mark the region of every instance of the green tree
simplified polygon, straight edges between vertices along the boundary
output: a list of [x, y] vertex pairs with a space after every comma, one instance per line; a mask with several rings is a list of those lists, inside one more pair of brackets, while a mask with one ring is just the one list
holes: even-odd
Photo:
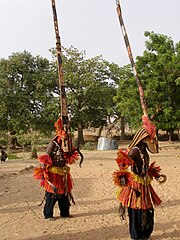
[[84, 144], [83, 132], [83, 128], [88, 127], [98, 127], [106, 125], [110, 107], [113, 106], [113, 96], [115, 92], [113, 86], [109, 81], [109, 72], [108, 63], [100, 56], [95, 57], [90, 59], [85, 59], [85, 51], [79, 52], [75, 47], [70, 47], [69, 49], [63, 48], [63, 69], [67, 95], [68, 105], [68, 109], [71, 120], [71, 124], [73, 128], [78, 128], [78, 144]]
[[1, 108], [0, 112], [1, 126], [0, 124], [1, 130], [19, 131], [22, 130], [27, 132], [30, 128], [34, 130], [38, 129], [45, 132], [50, 129], [57, 115], [57, 111], [55, 106], [57, 105], [56, 100], [53, 94], [57, 87], [56, 79], [53, 76], [51, 66], [48, 60], [39, 56], [33, 57], [29, 52], [25, 51], [21, 53], [14, 53], [7, 59], [1, 59], [0, 62], [0, 97], [3, 108]]
[[[147, 102], [149, 115], [152, 117], [158, 129], [168, 130], [167, 131], [170, 135], [170, 141], [173, 131], [180, 128], [180, 89], [179, 84], [180, 80], [180, 43], [178, 43], [174, 46], [172, 39], [164, 35], [156, 34], [153, 32], [145, 32], [145, 36], [149, 38], [146, 42], [146, 49], [143, 54], [143, 56], [138, 56], [136, 60], [136, 64], [139, 76], [145, 93], [145, 97]], [[138, 90], [130, 66], [125, 66], [119, 70], [119, 84], [116, 95], [114, 99], [118, 110], [125, 119], [129, 122], [132, 127], [136, 128], [136, 127], [140, 121], [142, 113]]]
[[145, 86], [145, 93], [148, 104], [149, 114], [152, 114], [158, 128], [165, 130], [169, 133], [170, 139], [174, 130], [179, 129], [180, 125], [180, 89], [179, 85], [180, 69], [180, 42], [174, 44], [171, 38], [161, 34], [157, 34], [153, 32], [145, 32], [145, 36], [149, 38], [146, 42], [146, 48], [147, 48], [144, 52], [142, 57], [137, 57], [137, 66], [139, 70], [140, 74], [140, 78], [143, 79], [143, 86]]
[[119, 81], [116, 93], [116, 96], [114, 97], [114, 101], [116, 105], [117, 110], [121, 116], [125, 119], [125, 122], [128, 122], [130, 126], [136, 128], [137, 125], [139, 125], [139, 121], [142, 115], [142, 111], [141, 108], [139, 95], [136, 83], [133, 75], [131, 66], [130, 65], [126, 65], [126, 66], [119, 68], [118, 75], [117, 73], [117, 78]]

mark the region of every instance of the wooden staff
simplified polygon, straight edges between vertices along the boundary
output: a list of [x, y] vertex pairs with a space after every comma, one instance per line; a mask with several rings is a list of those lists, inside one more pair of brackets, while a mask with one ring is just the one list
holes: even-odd
[[52, 4], [53, 16], [55, 33], [56, 37], [56, 51], [58, 66], [59, 81], [60, 93], [60, 101], [61, 111], [62, 127], [63, 129], [66, 133], [66, 137], [62, 142], [62, 148], [64, 152], [68, 152], [71, 156], [77, 151], [79, 154], [81, 158], [79, 164], [80, 168], [81, 167], [83, 160], [83, 155], [80, 151], [78, 147], [76, 147], [76, 148], [72, 146], [72, 139], [70, 130], [70, 126], [68, 118], [67, 107], [67, 102], [65, 88], [64, 78], [62, 64], [62, 57], [61, 44], [59, 30], [58, 25], [57, 14], [56, 9], [55, 0], [51, 0]]
[[140, 79], [138, 75], [135, 63], [133, 57], [131, 49], [130, 44], [126, 30], [123, 19], [122, 14], [121, 8], [120, 5], [120, 1], [118, 0], [116, 0], [117, 10], [116, 8], [118, 16], [121, 28], [125, 43], [128, 54], [133, 71], [138, 88], [140, 96], [140, 100], [144, 116], [148, 116], [147, 104], [145, 98], [144, 93]]
[[51, 0], [52, 4], [53, 17], [54, 23], [54, 27], [56, 38], [56, 51], [58, 67], [59, 84], [60, 92], [60, 98], [61, 114], [62, 122], [64, 131], [67, 133], [67, 138], [65, 142], [64, 143], [64, 150], [67, 152], [71, 152], [72, 150], [72, 141], [69, 126], [68, 116], [67, 109], [67, 102], [65, 88], [64, 77], [62, 65], [62, 56], [61, 45], [60, 36], [59, 32], [57, 15], [56, 8], [55, 0]]

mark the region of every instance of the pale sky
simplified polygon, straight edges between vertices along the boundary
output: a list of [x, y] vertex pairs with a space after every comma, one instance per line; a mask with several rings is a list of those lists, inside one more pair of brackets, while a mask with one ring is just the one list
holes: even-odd
[[[62, 46], [68, 48], [72, 45], [80, 51], [86, 51], [86, 57], [91, 58], [101, 54], [105, 60], [119, 64], [121, 66], [129, 64], [129, 61], [121, 31], [116, 11], [116, 0], [56, 0], [56, 3], [61, 41]], [[55, 47], [55, 38], [53, 22], [53, 18], [51, 4], [51, 0], [0, 0], [0, 58], [6, 58], [14, 52], [21, 52], [25, 50], [31, 52], [34, 56], [38, 55], [50, 59], [50, 54], [48, 49]], [[174, 43], [180, 42], [180, 32], [179, 28], [180, 22], [180, 0], [121, 0], [121, 6], [126, 29], [127, 30], [134, 58], [138, 55], [142, 55], [145, 48], [144, 40], [148, 40], [144, 36], [144, 31], [154, 31], [155, 33], [164, 34], [173, 39]]]

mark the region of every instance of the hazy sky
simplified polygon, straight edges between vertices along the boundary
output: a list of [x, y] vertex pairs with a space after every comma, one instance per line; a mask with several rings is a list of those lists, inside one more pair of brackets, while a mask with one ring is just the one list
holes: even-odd
[[[116, 0], [56, 0], [56, 4], [62, 45], [68, 48], [72, 45], [81, 51], [85, 50], [87, 58], [95, 57], [102, 54], [104, 58], [110, 62], [115, 62], [121, 66], [129, 63], [129, 61], [126, 50], [120, 27], [116, 11]], [[55, 38], [51, 5], [51, 0], [0, 0], [0, 58], [6, 58], [14, 52], [20, 52], [26, 50], [30, 52], [34, 55], [38, 55], [50, 59], [50, 54], [48, 49], [55, 47]], [[180, 32], [179, 28], [180, 22], [180, 0], [121, 0], [121, 4], [124, 21], [131, 45], [134, 57], [141, 55], [145, 49], [145, 41], [144, 32], [148, 30], [157, 33], [164, 34], [171, 38], [175, 43], [180, 41]]]

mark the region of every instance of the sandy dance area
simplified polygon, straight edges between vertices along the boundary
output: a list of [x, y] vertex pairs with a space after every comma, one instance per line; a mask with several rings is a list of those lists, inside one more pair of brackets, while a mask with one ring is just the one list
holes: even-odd
[[[76, 204], [71, 206], [71, 210], [72, 218], [60, 218], [57, 204], [54, 213], [55, 221], [49, 221], [44, 219], [42, 213], [44, 205], [38, 206], [41, 202], [44, 196], [44, 189], [39, 186], [39, 181], [32, 179], [33, 167], [38, 165], [37, 160], [32, 160], [27, 153], [19, 153], [20, 158], [15, 160], [9, 160], [0, 164], [0, 240], [52, 240], [125, 240], [129, 240], [128, 224], [127, 220], [121, 221], [118, 215], [118, 202], [115, 195], [116, 189], [112, 181], [112, 175], [113, 171], [118, 169], [115, 161], [117, 150], [111, 151], [83, 151], [84, 157], [84, 162], [81, 169], [77, 164], [71, 165], [71, 174], [74, 180], [74, 185], [73, 194]], [[155, 208], [155, 225], [152, 237], [153, 240], [161, 240], [180, 239], [180, 143], [176, 141], [173, 145], [167, 142], [160, 142], [160, 153], [155, 155], [150, 154], [151, 162], [155, 160], [162, 169], [162, 173], [167, 175], [167, 182], [161, 185], [154, 181], [152, 185], [164, 203], [159, 207]]]

